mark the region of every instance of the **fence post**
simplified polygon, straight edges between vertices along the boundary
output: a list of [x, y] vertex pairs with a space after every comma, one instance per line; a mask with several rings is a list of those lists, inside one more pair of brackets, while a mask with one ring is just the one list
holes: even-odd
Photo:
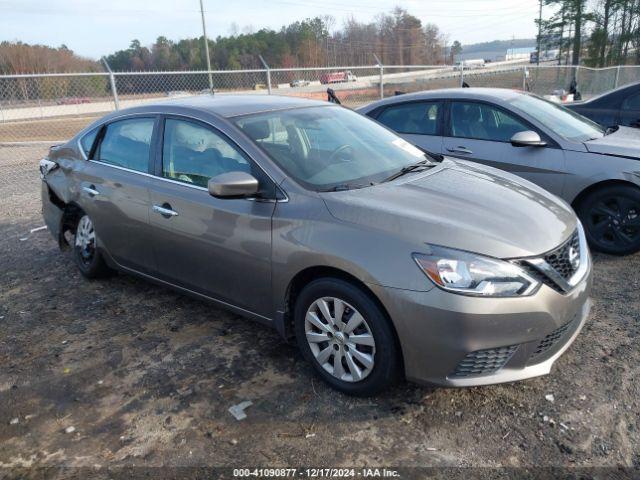
[[523, 64], [522, 86], [522, 90], [524, 91], [528, 90], [526, 88], [527, 70], [527, 66]]
[[268, 93], [270, 96], [272, 92], [271, 81], [270, 67], [269, 66], [261, 55], [259, 55], [259, 58], [263, 65], [266, 71], [267, 81], [267, 85]]
[[379, 93], [380, 99], [384, 99], [384, 67], [381, 61], [375, 53], [373, 53], [373, 55], [376, 61], [379, 68]]
[[614, 89], [618, 87], [619, 78], [620, 70], [620, 65], [618, 65], [616, 69], [616, 71], [614, 83]]
[[103, 56], [103, 62], [108, 72], [111, 89], [114, 101], [115, 110], [119, 110], [119, 101], [118, 97], [116, 84], [115, 77], [109, 65]]
[[460, 60], [460, 87], [462, 88], [464, 84], [464, 64], [463, 60]]

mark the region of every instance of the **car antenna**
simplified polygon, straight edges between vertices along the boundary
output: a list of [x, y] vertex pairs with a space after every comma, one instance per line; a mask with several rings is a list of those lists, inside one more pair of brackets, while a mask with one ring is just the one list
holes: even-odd
[[462, 86], [462, 88], [470, 88], [470, 85], [466, 82], [463, 81]]
[[333, 103], [340, 105], [341, 105], [341, 102], [336, 95], [334, 90], [330, 88], [327, 88], [327, 101]]
[[397, 90], [395, 91], [394, 92], [394, 96], [397, 96], [405, 94], [407, 92]]

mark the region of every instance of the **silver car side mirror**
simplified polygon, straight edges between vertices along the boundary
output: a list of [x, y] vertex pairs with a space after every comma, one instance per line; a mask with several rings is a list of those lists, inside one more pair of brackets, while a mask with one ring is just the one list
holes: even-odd
[[255, 196], [258, 192], [259, 188], [259, 181], [252, 175], [242, 171], [227, 172], [213, 177], [208, 181], [208, 190], [209, 194], [217, 198], [243, 198]]
[[523, 131], [515, 133], [512, 137], [510, 141], [513, 146], [518, 147], [525, 147], [529, 146], [540, 147], [546, 146], [546, 142], [542, 141], [542, 140], [538, 133], [534, 131]]

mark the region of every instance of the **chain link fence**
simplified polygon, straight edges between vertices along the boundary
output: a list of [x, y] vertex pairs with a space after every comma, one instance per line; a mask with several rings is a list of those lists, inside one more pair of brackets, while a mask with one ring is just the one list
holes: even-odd
[[50, 145], [62, 142], [93, 121], [112, 111], [168, 98], [183, 97], [215, 92], [222, 95], [230, 93], [285, 95], [327, 100], [327, 88], [332, 88], [343, 105], [353, 108], [384, 97], [430, 89], [460, 87], [463, 83], [473, 87], [497, 87], [528, 90], [545, 97], [566, 91], [574, 77], [584, 100], [628, 83], [640, 81], [640, 66], [623, 66], [600, 69], [544, 64], [539, 66], [514, 62], [497, 62], [472, 69], [441, 65], [349, 66], [342, 67], [261, 69], [228, 71], [108, 72], [0, 76], [0, 185], [2, 191], [19, 183], [28, 170], [35, 172], [35, 162], [45, 154]]

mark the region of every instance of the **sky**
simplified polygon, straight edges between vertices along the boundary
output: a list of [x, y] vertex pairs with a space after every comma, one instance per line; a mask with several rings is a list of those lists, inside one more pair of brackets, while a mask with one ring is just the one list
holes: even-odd
[[[239, 33], [267, 28], [275, 29], [298, 20], [328, 14], [335, 16], [337, 28], [349, 17], [362, 21], [372, 21], [377, 13], [388, 12], [396, 6], [404, 7], [424, 23], [434, 23], [447, 35], [448, 43], [458, 39], [463, 45], [499, 39], [534, 38], [536, 34], [534, 20], [538, 15], [538, 0], [277, 0], [203, 0], [209, 38], [230, 35], [234, 30]], [[95, 59], [118, 50], [127, 48], [132, 39], [139, 39], [143, 45], [151, 45], [160, 34], [172, 40], [201, 36], [202, 30], [198, 0], [0, 0], [0, 40], [20, 41], [55, 46], [66, 45], [80, 55]]]

